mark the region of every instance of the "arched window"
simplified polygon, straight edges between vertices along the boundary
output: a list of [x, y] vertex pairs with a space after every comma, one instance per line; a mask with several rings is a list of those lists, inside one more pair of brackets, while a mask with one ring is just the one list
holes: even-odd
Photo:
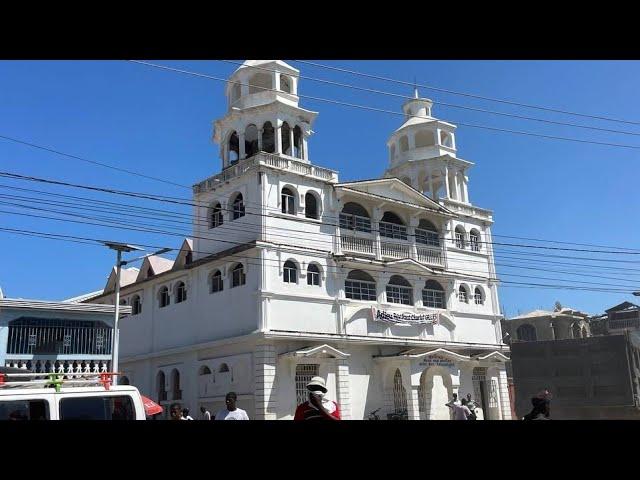
[[262, 151], [269, 153], [275, 153], [275, 135], [274, 128], [270, 122], [266, 122], [263, 126], [262, 141]]
[[464, 229], [461, 225], [458, 225], [455, 229], [455, 245], [457, 248], [464, 249], [466, 246], [466, 233]]
[[212, 372], [208, 366], [204, 365], [205, 366], [200, 367], [199, 371], [199, 375], [201, 376], [206, 375], [211, 375]]
[[444, 294], [444, 290], [442, 286], [437, 281], [433, 280], [429, 280], [425, 282], [426, 283], [422, 291], [423, 306], [427, 307], [434, 308], [439, 308], [443, 309], [446, 308]]
[[181, 395], [182, 392], [180, 388], [180, 374], [178, 370], [174, 369], [171, 373], [171, 382], [172, 400], [181, 400], [182, 396]]
[[344, 206], [339, 216], [340, 228], [371, 233], [371, 221], [367, 210], [359, 204], [354, 202], [347, 202]]
[[368, 274], [360, 270], [354, 270], [349, 273], [345, 282], [345, 292], [346, 298], [357, 300], [373, 301], [377, 301], [376, 286], [375, 280]]
[[218, 372], [221, 373], [225, 373], [231, 371], [226, 363], [222, 363], [219, 368]]
[[426, 130], [422, 130], [415, 134], [415, 144], [416, 148], [422, 147], [426, 147], [435, 145], [435, 136], [433, 132]]
[[302, 131], [299, 126], [296, 125], [293, 130], [294, 138], [293, 152], [293, 156], [297, 158], [303, 158], [302, 147], [303, 144], [302, 139]]
[[158, 402], [167, 400], [166, 384], [165, 379], [165, 375], [163, 371], [159, 371], [156, 377], [156, 391], [158, 395]]
[[521, 324], [516, 331], [517, 339], [523, 341], [537, 341], [537, 337], [535, 327], [529, 324]]
[[246, 127], [245, 134], [245, 157], [247, 158], [251, 157], [259, 152], [258, 141], [258, 128], [252, 124]]
[[468, 303], [469, 301], [469, 294], [467, 289], [464, 285], [460, 285], [458, 292], [458, 297], [460, 302], [464, 303]]
[[417, 243], [430, 246], [439, 247], [440, 243], [439, 234], [437, 228], [429, 220], [421, 219], [418, 226], [415, 230], [415, 235]]
[[305, 195], [305, 217], [308, 218], [319, 219], [318, 201], [313, 193], [307, 192]]
[[284, 263], [283, 276], [283, 281], [286, 283], [297, 283], [297, 266], [293, 261], [289, 260]]
[[216, 203], [211, 209], [210, 214], [210, 228], [215, 228], [223, 224], [223, 215], [222, 208], [220, 203]]
[[284, 122], [280, 129], [281, 133], [281, 139], [282, 153], [286, 155], [291, 155], [291, 147], [290, 128], [287, 122]]
[[474, 301], [476, 305], [483, 305], [484, 303], [484, 296], [482, 290], [478, 287], [476, 287], [474, 291]]
[[385, 212], [379, 224], [379, 231], [381, 236], [396, 239], [407, 240], [407, 229], [400, 217], [392, 212]]
[[286, 93], [292, 93], [292, 87], [290, 78], [285, 75], [281, 74], [280, 77], [280, 90]]
[[480, 251], [480, 234], [477, 230], [473, 229], [470, 232], [469, 236], [470, 240], [470, 246], [472, 251]]
[[141, 313], [142, 311], [142, 304], [139, 295], [135, 295], [132, 299], [132, 315], [136, 315]]
[[310, 264], [307, 268], [307, 284], [309, 285], [320, 286], [320, 271], [319, 267], [315, 264]]
[[295, 196], [292, 190], [288, 188], [283, 188], [281, 192], [281, 205], [282, 213], [286, 214], [295, 215], [296, 213], [295, 204], [296, 204], [295, 200]]
[[240, 286], [245, 285], [246, 281], [246, 275], [242, 264], [238, 263], [232, 270], [232, 288]]
[[400, 152], [404, 152], [408, 151], [409, 147], [408, 139], [406, 135], [405, 135], [401, 137], [399, 143]]
[[168, 287], [165, 286], [160, 289], [159, 294], [159, 307], [162, 308], [167, 306], [170, 304], [170, 300], [169, 291]]
[[387, 302], [408, 305], [412, 305], [413, 301], [412, 286], [405, 278], [399, 275], [393, 275], [390, 279], [386, 287], [386, 292]]
[[217, 270], [212, 274], [211, 279], [211, 293], [214, 293], [219, 292], [223, 290], [223, 279], [220, 270]]
[[184, 282], [178, 282], [175, 288], [175, 295], [176, 303], [181, 303], [187, 300], [187, 293], [186, 286]]
[[238, 193], [235, 197], [232, 203], [233, 221], [241, 217], [245, 216], [245, 207], [242, 194]]
[[263, 72], [257, 72], [250, 77], [249, 82], [249, 94], [260, 93], [267, 90], [272, 89], [272, 77], [269, 73]]
[[239, 138], [235, 130], [231, 135], [229, 139], [229, 146], [228, 153], [229, 157], [228, 159], [230, 163], [236, 163], [239, 159]]
[[396, 414], [407, 415], [407, 399], [406, 390], [403, 385], [402, 376], [399, 369], [397, 369], [394, 375], [393, 388], [393, 395], [394, 409]]

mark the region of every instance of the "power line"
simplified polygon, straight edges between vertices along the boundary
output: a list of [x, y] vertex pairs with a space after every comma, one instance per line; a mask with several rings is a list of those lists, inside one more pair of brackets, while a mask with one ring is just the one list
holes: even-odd
[[483, 96], [462, 92], [450, 90], [423, 84], [417, 84], [396, 79], [374, 75], [338, 67], [302, 60], [292, 60], [296, 62], [307, 64], [322, 68], [374, 79], [410, 86], [416, 86], [426, 89], [451, 94], [511, 105], [551, 112], [594, 119], [634, 125], [640, 125], [640, 122], [581, 113], [541, 106]]
[[[578, 290], [617, 293], [631, 293], [631, 290], [620, 288], [595, 288], [567, 285], [555, 285], [508, 281], [495, 278], [486, 278], [480, 277], [484, 280], [491, 281], [498, 281], [501, 285], [502, 283], [524, 286], [538, 288], [549, 288], [559, 290]], [[58, 237], [65, 237], [64, 235], [50, 234], [46, 234], [42, 232], [25, 231], [21, 232], [14, 229], [9, 229], [0, 227], [0, 231], [9, 231], [9, 233], [31, 235], [46, 238], [50, 235]], [[404, 270], [392, 270], [383, 267], [377, 270], [372, 270], [362, 267], [352, 268], [353, 269], [378, 273], [382, 271], [389, 273], [395, 273], [416, 275], [415, 273]], [[240, 258], [246, 259], [248, 264], [256, 266], [264, 266], [260, 263], [252, 263], [247, 260], [256, 260], [255, 257], [243, 256], [235, 254], [230, 254], [223, 257]], [[344, 267], [332, 267], [327, 264], [326, 268], [331, 269], [336, 272], [341, 272]], [[79, 243], [79, 240], [73, 240], [73, 238], [84, 238], [82, 237], [72, 237], [72, 239], [56, 238], [48, 238], [50, 239], [65, 240]], [[139, 244], [150, 248], [166, 248], [161, 246]], [[93, 241], [97, 243], [83, 242], [93, 245], [102, 246], [97, 239]], [[279, 263], [278, 259], [263, 259], [267, 261]], [[278, 265], [271, 265], [274, 269]], [[543, 277], [529, 277], [532, 278], [545, 278]], [[178, 249], [171, 248], [173, 251]], [[269, 267], [269, 265], [264, 265], [265, 267]], [[423, 277], [428, 275], [419, 275]], [[582, 282], [586, 284], [591, 282]], [[605, 286], [610, 284], [601, 284]], [[211, 254], [207, 252], [198, 252], [205, 253]], [[557, 279], [548, 279], [551, 280], [559, 280]]]
[[[542, 138], [605, 146], [633, 149], [640, 149], [640, 145], [633, 145], [593, 141], [560, 136], [542, 134], [517, 130], [507, 129], [476, 124], [467, 123], [451, 120], [458, 125], [488, 130]], [[304, 98], [344, 106], [383, 113], [391, 114], [397, 116], [426, 119], [432, 121], [436, 121], [429, 117], [416, 115], [357, 104], [339, 101], [320, 97], [298, 94], [298, 98]], [[209, 75], [141, 61], [129, 60], [129, 62], [136, 63], [151, 67], [188, 75], [210, 79], [227, 83], [246, 85], [238, 81], [232, 81], [222, 78]], [[254, 87], [266, 91], [279, 91], [274, 89], [252, 85]]]
[[[467, 110], [501, 116], [544, 123], [605, 132], [634, 136], [640, 136], [640, 132], [634, 132], [617, 130], [559, 121], [552, 120], [521, 115], [455, 104], [432, 100], [433, 104], [448, 107]], [[298, 75], [299, 78], [340, 87], [381, 95], [389, 96], [409, 100], [414, 100], [414, 97], [376, 89], [314, 77]], [[276, 70], [254, 65], [247, 65], [245, 68], [257, 69], [274, 73]], [[243, 63], [229, 60], [217, 60], [215, 61], [239, 65], [243, 65]]]

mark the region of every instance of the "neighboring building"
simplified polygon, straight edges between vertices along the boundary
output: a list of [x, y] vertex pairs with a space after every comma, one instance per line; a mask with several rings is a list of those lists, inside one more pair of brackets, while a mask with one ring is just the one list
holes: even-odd
[[[0, 298], [0, 365], [29, 369], [35, 372], [62, 372], [73, 373], [109, 371], [111, 361], [111, 338], [115, 311], [113, 306], [82, 303], [58, 302], [4, 298]], [[121, 309], [122, 316], [131, 313], [127, 306]]]
[[511, 354], [516, 391], [516, 412], [519, 419], [532, 409], [531, 398], [543, 389], [548, 389], [552, 393], [551, 414], [552, 419], [640, 419], [640, 404], [638, 400], [640, 391], [640, 338], [637, 334], [627, 335], [618, 335], [562, 340], [552, 340], [532, 342], [511, 342]]
[[[511, 413], [505, 370], [507, 346], [503, 344], [491, 234], [492, 212], [470, 204], [467, 172], [473, 164], [456, 156], [455, 126], [431, 117], [431, 100], [416, 97], [404, 103], [405, 122], [389, 139], [390, 166], [384, 178], [340, 183], [337, 172], [309, 163], [308, 137], [317, 114], [298, 105], [298, 71], [282, 61], [247, 61], [231, 75], [226, 91], [230, 109], [215, 124], [214, 140], [220, 145], [223, 171], [193, 186], [194, 215], [193, 238], [185, 240], [174, 262], [157, 256], [146, 258], [139, 271], [122, 283], [121, 299], [132, 308], [132, 315], [121, 322], [121, 366], [131, 382], [164, 404], [179, 400], [195, 411], [203, 405], [213, 412], [223, 407], [226, 392], [237, 391], [239, 405], [256, 419], [292, 419], [297, 404], [307, 399], [306, 384], [316, 374], [326, 379], [330, 397], [338, 401], [344, 418], [362, 419], [375, 409], [406, 415], [410, 419], [449, 419], [446, 403], [455, 394], [473, 393], [488, 419], [510, 419]], [[91, 301], [113, 303], [114, 278], [109, 281], [103, 295]]]
[[625, 332], [640, 331], [640, 307], [630, 302], [626, 301], [605, 311], [605, 314], [591, 318], [591, 322], [598, 325], [598, 331], [602, 334], [621, 334]]
[[534, 341], [557, 340], [584, 338], [591, 336], [590, 328], [588, 320], [589, 315], [580, 311], [558, 305], [553, 311], [537, 310], [502, 321], [502, 328], [506, 343], [513, 341]]

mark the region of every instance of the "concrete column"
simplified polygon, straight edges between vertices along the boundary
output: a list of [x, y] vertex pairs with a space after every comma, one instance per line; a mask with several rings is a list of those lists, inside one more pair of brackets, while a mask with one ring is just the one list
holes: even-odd
[[261, 345], [256, 345], [253, 355], [254, 360], [255, 408], [255, 419], [260, 420], [273, 420], [277, 419], [277, 403], [274, 388], [277, 358], [274, 345], [270, 344], [265, 344]]
[[505, 367], [503, 363], [498, 369], [498, 382], [499, 396], [501, 412], [501, 418], [504, 420], [512, 420], [510, 400], [509, 396], [507, 375]]
[[281, 89], [280, 80], [280, 73], [277, 71], [276, 70], [273, 74], [273, 87], [275, 90], [279, 90]]
[[446, 197], [450, 199], [451, 197], [449, 181], [449, 172], [448, 167], [449, 166], [445, 165], [444, 176], [444, 180], [446, 193]]
[[276, 119], [274, 123], [274, 130], [275, 154], [282, 154], [282, 147], [281, 130], [282, 122]]
[[223, 168], [226, 168], [229, 164], [229, 145], [228, 141], [226, 142], [225, 142], [223, 146], [222, 151]]
[[238, 133], [239, 143], [239, 158], [240, 160], [244, 159], [246, 155], [245, 148], [245, 132], [240, 132], [242, 133]]
[[382, 260], [381, 251], [381, 239], [379, 229], [379, 222], [381, 219], [383, 214], [378, 207], [373, 209], [372, 224], [372, 228], [374, 231], [374, 251], [376, 260]]
[[348, 420], [352, 419], [351, 403], [350, 380], [349, 367], [347, 359], [339, 359], [336, 363], [337, 401], [340, 407], [341, 417], [344, 420]]
[[419, 221], [416, 217], [411, 218], [408, 226], [407, 227], [408, 238], [409, 238], [411, 242], [411, 246], [410, 253], [411, 258], [417, 261], [417, 246], [415, 236], [415, 230], [418, 225]]
[[429, 186], [432, 200], [436, 200], [436, 193], [434, 189], [433, 174], [433, 170], [430, 170], [429, 173]]
[[308, 136], [304, 130], [303, 129], [302, 144], [302, 157], [304, 160], [308, 160]]
[[294, 132], [295, 124], [293, 127], [291, 126], [290, 125], [289, 134], [290, 152], [290, 156], [294, 157]]
[[469, 203], [468, 188], [468, 176], [464, 174], [464, 171], [462, 174], [463, 184], [464, 202]]

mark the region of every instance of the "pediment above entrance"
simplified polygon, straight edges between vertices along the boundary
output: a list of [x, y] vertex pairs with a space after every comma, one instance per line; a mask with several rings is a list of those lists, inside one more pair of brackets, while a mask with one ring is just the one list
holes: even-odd
[[345, 359], [349, 357], [350, 355], [326, 344], [318, 346], [311, 346], [282, 354], [279, 356], [285, 358], [324, 358]]

